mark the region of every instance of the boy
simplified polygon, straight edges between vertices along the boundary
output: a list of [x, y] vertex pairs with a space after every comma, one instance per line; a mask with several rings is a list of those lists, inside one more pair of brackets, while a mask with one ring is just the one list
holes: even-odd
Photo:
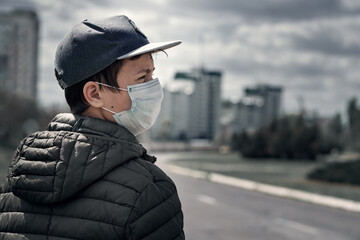
[[50, 122], [47, 131], [37, 132], [24, 139], [20, 144], [10, 164], [8, 175], [4, 182], [0, 199], [0, 239], [157, 239], [185, 239], [183, 231], [183, 214], [175, 185], [167, 175], [154, 165], [156, 158], [147, 155], [146, 151], [134, 137], [152, 126], [159, 113], [163, 96], [159, 80], [151, 77], [155, 68], [151, 53], [179, 45], [180, 41], [157, 43], [149, 43], [146, 37], [131, 20], [124, 16], [115, 16], [109, 18], [86, 20], [75, 26], [60, 42], [55, 57], [55, 74], [60, 85], [65, 91], [65, 96], [73, 114], [59, 114]]

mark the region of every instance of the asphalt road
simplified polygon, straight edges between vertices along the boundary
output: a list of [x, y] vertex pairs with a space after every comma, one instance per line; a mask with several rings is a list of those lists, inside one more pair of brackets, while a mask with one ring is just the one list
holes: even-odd
[[177, 186], [178, 190], [183, 206], [183, 210], [185, 218], [185, 231], [187, 240], [301, 240], [360, 240], [360, 214], [345, 211], [289, 199], [272, 196], [256, 192], [241, 189], [179, 175], [172, 173], [167, 167], [169, 163], [165, 160], [170, 156], [166, 154], [156, 154], [159, 160], [157, 164], [173, 179]]

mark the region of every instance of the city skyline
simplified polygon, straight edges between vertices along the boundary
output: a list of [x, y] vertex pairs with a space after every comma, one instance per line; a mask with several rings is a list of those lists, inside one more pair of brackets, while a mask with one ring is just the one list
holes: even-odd
[[207, 68], [223, 71], [222, 99], [241, 98], [245, 87], [261, 84], [280, 85], [284, 90], [283, 102], [285, 112], [299, 112], [298, 98], [302, 98], [304, 107], [309, 111], [317, 110], [321, 115], [331, 116], [337, 112], [345, 113], [347, 101], [352, 97], [360, 97], [360, 73], [359, 66], [360, 46], [358, 42], [360, 30], [360, 2], [353, 0], [307, 0], [287, 1], [283, 0], [267, 2], [257, 1], [204, 1], [172, 1], [168, 0], [136, 1], [125, 4], [119, 1], [107, 0], [100, 3], [96, 1], [58, 2], [47, 2], [35, 0], [23, 1], [3, 0], [1, 8], [23, 7], [37, 9], [40, 21], [39, 87], [38, 91], [40, 104], [47, 105], [58, 103], [65, 104], [63, 93], [57, 84], [53, 72], [54, 53], [61, 38], [70, 28], [85, 18], [123, 14], [127, 15], [138, 25], [151, 41], [163, 41], [175, 39], [183, 40], [183, 44], [178, 49], [168, 50], [169, 58], [160, 55], [156, 63], [156, 74], [164, 84], [173, 79], [175, 72], [189, 69], [203, 65]]

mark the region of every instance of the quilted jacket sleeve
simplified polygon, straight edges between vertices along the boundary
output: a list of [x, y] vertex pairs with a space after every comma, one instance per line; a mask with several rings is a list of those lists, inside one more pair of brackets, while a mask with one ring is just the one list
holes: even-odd
[[151, 169], [154, 173], [153, 182], [149, 183], [139, 195], [132, 212], [130, 215], [126, 231], [127, 235], [126, 239], [137, 240], [143, 239], [150, 240], [178, 240], [185, 239], [183, 229], [183, 215], [180, 202], [175, 185], [161, 170], [155, 166]]

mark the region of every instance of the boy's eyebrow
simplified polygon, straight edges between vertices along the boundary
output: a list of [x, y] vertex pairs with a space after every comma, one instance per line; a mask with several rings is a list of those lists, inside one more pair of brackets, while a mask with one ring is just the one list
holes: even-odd
[[[145, 69], [143, 69], [137, 72], [136, 74], [145, 73], [150, 73], [151, 71], [151, 69], [149, 68]], [[156, 70], [155, 69], [155, 67], [154, 67], [152, 71]]]

